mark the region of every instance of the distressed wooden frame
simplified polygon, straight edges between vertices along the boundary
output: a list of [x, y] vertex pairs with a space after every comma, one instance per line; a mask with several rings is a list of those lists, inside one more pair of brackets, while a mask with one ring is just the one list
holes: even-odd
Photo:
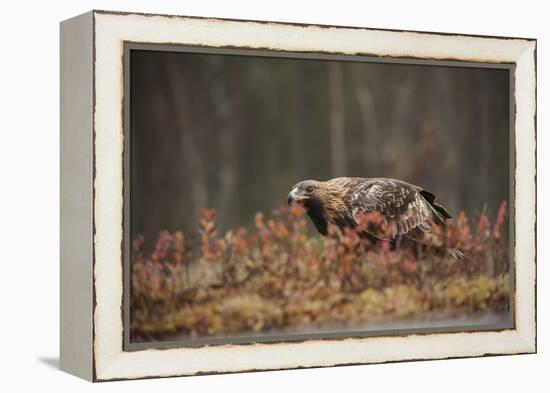
[[[536, 352], [536, 39], [488, 37], [311, 25], [306, 25], [93, 11], [61, 23], [61, 341], [61, 369], [92, 381], [325, 366]], [[506, 64], [514, 67], [513, 85], [514, 89], [515, 168], [511, 168], [514, 191], [514, 256], [515, 262], [514, 327], [497, 331], [414, 334], [401, 336], [340, 338], [331, 340], [311, 339], [301, 342], [258, 343], [249, 345], [230, 344], [192, 348], [146, 349], [128, 351], [124, 344], [123, 272], [124, 252], [124, 52], [126, 43], [156, 44], [315, 54], [378, 57], [382, 59], [405, 59]]]

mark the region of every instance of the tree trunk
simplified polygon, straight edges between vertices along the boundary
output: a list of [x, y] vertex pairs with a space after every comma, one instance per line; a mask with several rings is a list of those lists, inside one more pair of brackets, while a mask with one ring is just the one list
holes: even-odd
[[331, 160], [331, 168], [333, 177], [345, 176], [346, 170], [345, 135], [345, 116], [342, 65], [335, 62], [329, 62], [329, 83], [330, 107], [329, 111], [330, 119], [330, 138]]

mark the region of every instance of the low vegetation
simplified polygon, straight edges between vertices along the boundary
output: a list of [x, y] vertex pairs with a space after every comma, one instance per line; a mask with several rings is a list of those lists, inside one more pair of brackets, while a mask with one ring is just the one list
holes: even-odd
[[188, 236], [180, 231], [162, 232], [149, 252], [145, 240], [139, 236], [133, 243], [131, 270], [131, 336], [134, 341], [161, 339], [175, 335], [187, 335], [191, 337], [252, 332], [270, 332], [330, 325], [347, 326], [404, 318], [417, 318], [430, 315], [461, 315], [479, 312], [501, 312], [509, 308], [508, 241], [503, 229], [506, 217], [506, 204], [502, 203], [493, 222], [485, 212], [470, 221], [463, 213], [450, 225], [448, 233], [440, 239], [446, 247], [459, 248], [467, 254], [467, 261], [456, 260], [442, 248], [433, 248], [405, 242], [394, 248], [386, 241], [372, 241], [351, 230], [331, 229], [327, 238], [312, 234], [308, 229], [309, 223], [299, 207], [275, 210], [268, 218], [258, 212], [251, 227], [219, 233], [215, 225], [215, 211], [206, 209], [201, 210], [199, 237]]

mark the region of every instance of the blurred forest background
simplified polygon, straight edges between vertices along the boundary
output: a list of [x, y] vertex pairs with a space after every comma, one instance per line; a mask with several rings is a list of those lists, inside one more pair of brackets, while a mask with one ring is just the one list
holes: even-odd
[[307, 178], [322, 180], [340, 176], [392, 177], [420, 185], [431, 191], [455, 214], [463, 210], [469, 215], [481, 211], [486, 205], [493, 214], [503, 200], [509, 200], [509, 71], [494, 69], [318, 60], [131, 50], [131, 171], [132, 237], [143, 235], [151, 247], [160, 230], [196, 230], [200, 208], [211, 208], [217, 211], [216, 224], [221, 230], [252, 225], [255, 212], [268, 212], [285, 204], [287, 194], [293, 184]]

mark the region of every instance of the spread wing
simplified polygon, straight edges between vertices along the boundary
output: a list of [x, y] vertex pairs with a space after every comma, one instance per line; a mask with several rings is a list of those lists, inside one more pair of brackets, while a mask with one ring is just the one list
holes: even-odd
[[389, 179], [373, 179], [362, 184], [356, 184], [349, 196], [348, 202], [351, 209], [351, 215], [357, 224], [360, 215], [372, 213], [381, 215], [384, 226], [383, 235], [380, 230], [373, 229], [370, 225], [366, 231], [377, 237], [386, 238], [404, 234], [416, 228], [428, 234], [432, 229], [434, 210], [428, 201], [421, 195], [422, 189], [407, 183]]

